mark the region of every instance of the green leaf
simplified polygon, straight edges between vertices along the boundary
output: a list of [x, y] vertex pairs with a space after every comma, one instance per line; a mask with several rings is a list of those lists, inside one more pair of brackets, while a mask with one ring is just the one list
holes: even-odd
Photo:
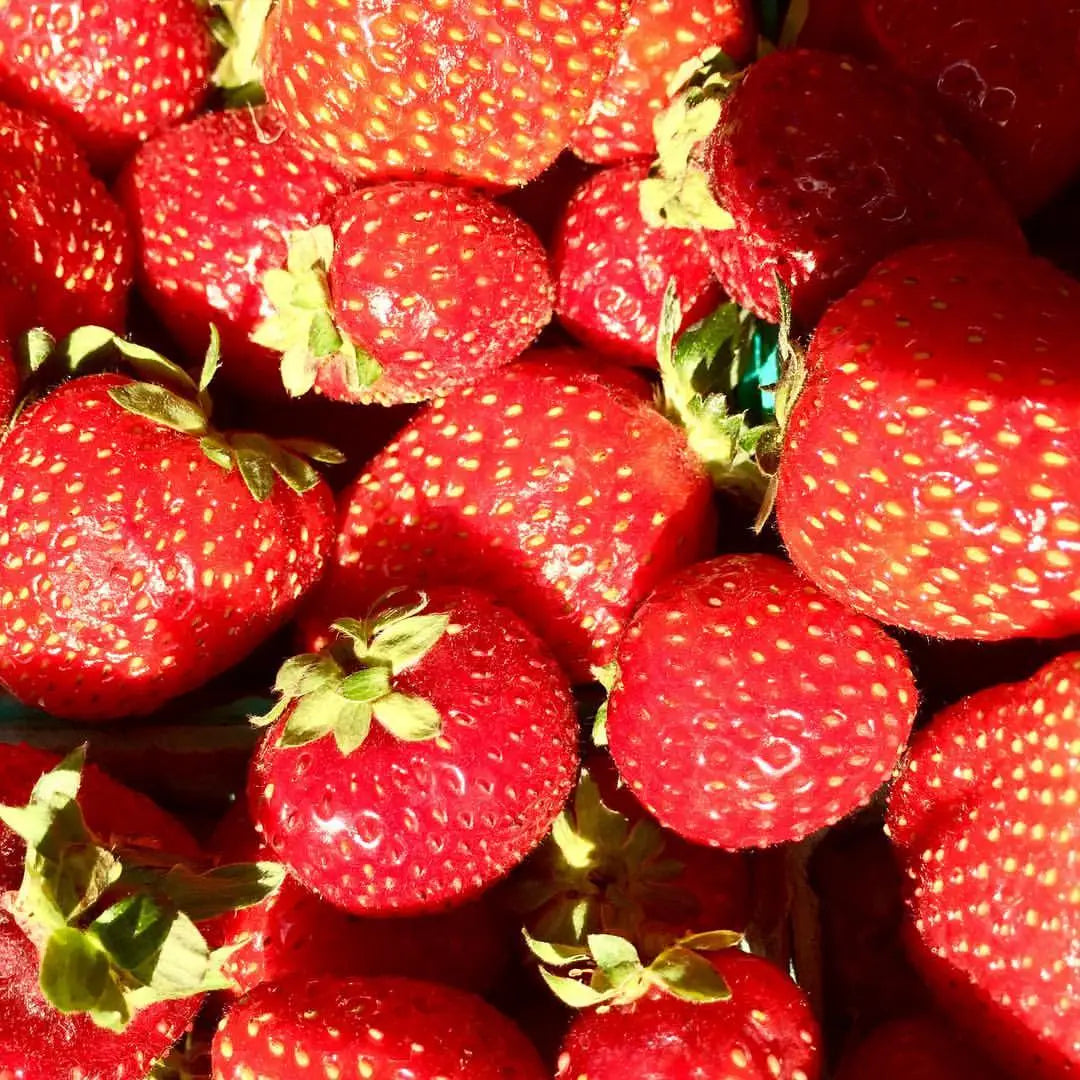
[[351, 368], [352, 378], [349, 383], [356, 388], [365, 389], [371, 387], [382, 377], [383, 369], [376, 359], [369, 352], [349, 342], [351, 355]]
[[199, 874], [180, 863], [170, 869], [162, 881], [162, 890], [176, 908], [183, 911], [194, 923], [207, 921], [227, 912], [252, 906], [263, 901], [279, 888], [285, 877], [284, 867], [274, 862], [262, 861], [224, 865]]
[[332, 629], [348, 638], [355, 643], [364, 647], [364, 651], [362, 655], [366, 655], [367, 647], [371, 631], [365, 621], [351, 618], [341, 618], [331, 624]]
[[251, 495], [259, 502], [265, 502], [272, 493], [275, 473], [270, 463], [262, 453], [234, 446], [235, 459], [244, 482]]
[[207, 390], [222, 365], [220, 335], [215, 325], [210, 324], [210, 342], [205, 355], [198, 382], [198, 389], [201, 393]]
[[301, 746], [323, 737], [332, 731], [336, 723], [341, 706], [347, 703], [332, 689], [324, 688], [315, 690], [298, 699], [292, 707], [278, 741], [278, 746], [288, 748]]
[[442, 723], [440, 714], [432, 704], [419, 697], [397, 693], [389, 693], [372, 704], [375, 718], [390, 734], [404, 741], [425, 741], [436, 737], [441, 733]]
[[[319, 366], [305, 346], [288, 346], [283, 351], [280, 369], [283, 385], [289, 396], [300, 397], [311, 391], [317, 380]], [[267, 345], [266, 340], [256, 342]]]
[[365, 702], [352, 702], [347, 705], [340, 707], [333, 731], [336, 745], [343, 756], [349, 756], [365, 742], [369, 734], [372, 720], [372, 706]]
[[165, 909], [148, 893], [135, 893], [112, 904], [93, 921], [88, 930], [109, 956], [114, 966], [131, 973], [143, 973], [143, 981], [147, 981], [155, 963], [158, 954], [168, 935], [171, 923], [176, 916], [175, 911]]
[[336, 465], [345, 463], [347, 459], [344, 453], [332, 446], [318, 441], [302, 438], [286, 438], [278, 440], [279, 445], [297, 455], [323, 464]]
[[566, 945], [549, 942], [533, 938], [527, 931], [523, 930], [523, 935], [528, 949], [543, 963], [555, 967], [562, 967], [574, 963], [584, 962], [591, 959], [588, 949], [580, 945]]
[[318, 653], [307, 653], [292, 657], [284, 662], [278, 670], [273, 688], [276, 693], [291, 697], [299, 697], [325, 687], [340, 677], [341, 670], [332, 658]]
[[112, 330], [99, 326], [89, 325], [74, 329], [63, 342], [63, 348], [68, 368], [72, 372], [78, 372], [88, 359], [114, 343], [117, 337]]
[[586, 938], [591, 955], [612, 986], [618, 988], [641, 973], [643, 967], [638, 952], [631, 942], [619, 935], [605, 934], [591, 934]]
[[110, 388], [109, 395], [114, 402], [129, 412], [142, 416], [171, 429], [187, 434], [205, 434], [208, 429], [207, 419], [203, 411], [196, 405], [165, 388], [151, 383], [132, 382], [121, 386]]
[[[370, 623], [372, 634], [380, 632], [392, 624], [407, 619], [424, 611], [430, 601], [425, 591], [415, 591], [400, 586], [387, 591], [373, 604], [366, 623]], [[391, 599], [413, 594], [413, 602], [406, 604], [390, 604]]]
[[333, 319], [330, 312], [326, 310], [316, 311], [311, 321], [309, 331], [308, 348], [311, 355], [318, 360], [335, 355], [343, 346], [344, 340], [334, 324]]
[[610, 694], [619, 678], [619, 670], [617, 661], [613, 660], [606, 665], [602, 666], [592, 666], [591, 671], [594, 678], [599, 682], [606, 692], [604, 700], [597, 709], [592, 731], [592, 737], [594, 744], [598, 747], [606, 747], [608, 743], [607, 731], [608, 702]]
[[200, 448], [207, 458], [215, 464], [228, 471], [234, 467], [235, 463], [232, 451], [228, 444], [220, 437], [216, 435], [204, 435], [200, 440]]
[[24, 375], [33, 375], [41, 369], [54, 353], [56, 345], [55, 339], [41, 327], [31, 329], [26, 333], [23, 344], [23, 357]]
[[365, 667], [344, 679], [337, 690], [342, 696], [352, 701], [365, 702], [372, 702], [390, 692], [390, 670], [387, 666], [377, 665]]
[[585, 1008], [595, 1006], [616, 996], [617, 991], [610, 989], [602, 991], [593, 988], [589, 985], [573, 978], [555, 974], [541, 966], [540, 973], [545, 982], [555, 995], [565, 1004], [573, 1008]]
[[166, 382], [176, 386], [182, 394], [195, 396], [198, 392], [198, 386], [189, 374], [181, 367], [157, 351], [114, 335], [112, 344], [131, 364], [132, 368], [143, 377], [152, 381]]
[[375, 634], [370, 650], [371, 655], [389, 663], [395, 675], [421, 660], [441, 639], [450, 625], [450, 616], [446, 612], [437, 614], [415, 615], [392, 622]]
[[682, 938], [679, 942], [679, 946], [696, 951], [720, 951], [739, 946], [743, 940], [743, 933], [725, 930], [718, 930], [699, 933]]
[[676, 946], [662, 952], [649, 966], [648, 972], [651, 979], [667, 991], [684, 1000], [701, 1003], [707, 1003], [728, 1000], [731, 996], [730, 990], [720, 974], [707, 959], [685, 947]]
[[108, 955], [95, 938], [75, 928], [64, 926], [50, 934], [42, 951], [38, 983], [44, 996], [58, 1011], [68, 1014], [84, 1012], [93, 1013], [103, 1010], [122, 1014], [126, 1011], [123, 1002], [113, 983]]
[[263, 76], [260, 57], [265, 24], [274, 0], [216, 0], [218, 17], [210, 21], [215, 38], [226, 49], [213, 74], [213, 83], [224, 89], [229, 104], [234, 107], [240, 102], [256, 104]]

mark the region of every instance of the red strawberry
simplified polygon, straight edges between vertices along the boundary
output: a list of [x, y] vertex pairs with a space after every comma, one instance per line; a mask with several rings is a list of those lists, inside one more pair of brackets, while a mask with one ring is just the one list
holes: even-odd
[[915, 738], [890, 795], [888, 825], [909, 878], [908, 901], [918, 947], [913, 952], [951, 1019], [1017, 1075], [1048, 1080], [1080, 1073], [1080, 1023], [1076, 1014], [1080, 993], [1080, 899], [1076, 809], [1080, 771], [1080, 724], [1076, 706], [1080, 690], [1080, 654], [1070, 653], [1052, 661], [1027, 681], [984, 690], [939, 713]]
[[293, 236], [287, 269], [266, 274], [265, 287], [277, 314], [257, 328], [254, 340], [282, 351], [282, 376], [290, 393], [301, 394], [315, 386], [330, 398], [387, 404], [424, 400], [476, 379], [518, 357], [551, 318], [553, 289], [545, 253], [534, 233], [512, 213], [481, 194], [430, 183], [400, 182], [363, 188], [340, 198], [334, 205], [330, 224]]
[[6, 424], [12, 413], [17, 398], [19, 383], [18, 375], [12, 359], [10, 346], [0, 337], [0, 431]]
[[236, 663], [287, 620], [298, 601], [319, 574], [332, 527], [332, 496], [313, 468], [286, 448], [256, 435], [216, 433], [209, 425], [207, 399], [178, 369], [165, 370], [181, 393], [116, 374], [85, 375], [60, 385], [23, 412], [0, 447], [0, 680], [14, 696], [61, 716], [91, 721], [145, 713]]
[[762, 847], [806, 836], [867, 802], [886, 779], [904, 745], [914, 718], [917, 698], [909, 666], [899, 646], [868, 619], [851, 613], [801, 578], [788, 564], [768, 555], [727, 556], [686, 569], [662, 585], [637, 610], [617, 648], [605, 728], [612, 756], [634, 793], [662, 824], [697, 842], [732, 849]]
[[575, 152], [589, 161], [608, 162], [654, 153], [656, 146], [653, 130], [653, 117], [670, 103], [669, 84], [682, 66], [704, 52], [707, 47], [719, 47], [736, 65], [751, 60], [756, 42], [753, 5], [747, 0], [631, 0], [629, 17], [613, 67], [592, 104], [587, 120], [576, 130], [570, 143]]
[[592, 100], [610, 69], [627, 12], [623, 4], [606, 0], [586, 0], [573, 6], [524, 8], [495, 6], [480, 9], [466, 0], [450, 0], [444, 5], [409, 3], [389, 9], [373, 0], [353, 0], [322, 10], [300, 0], [282, 0], [266, 29], [266, 93], [291, 129], [314, 150], [360, 176], [447, 179], [488, 187], [514, 186], [535, 177], [554, 160], [586, 116]]
[[251, 1077], [302, 1076], [310, 1066], [313, 1074], [344, 1080], [399, 1077], [411, 1080], [546, 1080], [547, 1074], [532, 1046], [514, 1024], [478, 997], [460, 990], [403, 977], [343, 979], [325, 978], [294, 979], [262, 986], [229, 1010], [220, 1026], [213, 1043], [213, 1080], [247, 1080]]
[[552, 255], [558, 286], [555, 308], [563, 325], [580, 340], [617, 361], [651, 367], [656, 365], [657, 334], [664, 292], [671, 280], [675, 281], [685, 314], [683, 323], [687, 326], [713, 310], [723, 297], [712, 270], [708, 246], [700, 231], [647, 226], [640, 213], [639, 185], [649, 172], [646, 161], [627, 162], [597, 173], [578, 188], [566, 209], [556, 235]]
[[777, 505], [780, 530], [794, 562], [829, 594], [880, 620], [936, 636], [994, 639], [1024, 635], [1059, 637], [1080, 630], [1080, 598], [1074, 565], [1080, 525], [1080, 490], [1071, 465], [1080, 455], [1080, 386], [1073, 357], [1077, 284], [1043, 262], [979, 244], [947, 244], [915, 248], [889, 259], [826, 315], [811, 345], [808, 380], [792, 411], [780, 465]]
[[117, 192], [131, 220], [139, 247], [137, 272], [140, 288], [187, 358], [202, 357], [211, 322], [220, 330], [225, 358], [221, 378], [246, 395], [284, 398], [277, 354], [249, 341], [257, 324], [274, 313], [261, 284], [266, 271], [285, 264], [288, 234], [316, 225], [345, 185], [334, 167], [312, 162], [283, 131], [272, 111], [243, 109], [204, 114], [192, 123], [158, 135], [140, 151], [122, 177]]
[[335, 614], [337, 639], [323, 655], [310, 654], [288, 662], [278, 674], [279, 703], [265, 721], [275, 722], [254, 759], [249, 788], [253, 816], [270, 849], [309, 888], [340, 908], [363, 914], [411, 913], [448, 907], [474, 897], [517, 865], [547, 832], [573, 784], [579, 730], [566, 680], [537, 638], [513, 614], [470, 589], [436, 589], [407, 608], [378, 604], [359, 620], [340, 596], [325, 595], [323, 629]]
[[124, 216], [103, 185], [91, 175], [81, 154], [68, 137], [44, 120], [0, 104], [0, 322], [10, 341], [37, 325], [60, 337], [81, 324], [100, 324], [119, 331], [123, 327], [131, 278], [130, 240]]
[[511, 189], [500, 196], [498, 201], [509, 208], [535, 231], [546, 248], [550, 249], [553, 237], [564, 208], [575, 189], [597, 170], [568, 151], [564, 151], [543, 173], [525, 185]]

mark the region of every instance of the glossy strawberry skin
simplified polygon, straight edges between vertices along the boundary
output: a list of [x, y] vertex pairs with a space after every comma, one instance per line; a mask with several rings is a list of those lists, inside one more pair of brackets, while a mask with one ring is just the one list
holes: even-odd
[[470, 185], [495, 188], [519, 185], [540, 174], [567, 144], [611, 66], [626, 13], [624, 5], [607, 0], [589, 0], [572, 8], [548, 8], [532, 2], [522, 8], [479, 8], [459, 0], [443, 5], [387, 4], [377, 0], [354, 0], [324, 11], [299, 0], [284, 0], [272, 21], [266, 50], [267, 94], [292, 130], [317, 152], [362, 177], [448, 179]]
[[612, 757], [633, 792], [663, 825], [696, 842], [732, 849], [760, 847], [804, 837], [867, 802], [890, 773], [911, 729], [917, 702], [913, 679], [901, 648], [868, 619], [850, 613], [799, 576], [787, 563], [768, 555], [725, 556], [683, 571], [663, 584], [638, 608], [615, 654], [619, 672], [608, 700], [607, 733]]
[[512, 213], [481, 194], [437, 184], [400, 182], [363, 188], [339, 199], [333, 209], [335, 252], [329, 275], [335, 321], [344, 335], [375, 358], [384, 371], [376, 383], [355, 397], [349, 391], [340, 364], [328, 364], [320, 373], [318, 388], [329, 397], [393, 404], [425, 400], [481, 377], [518, 357], [551, 318], [554, 289], [544, 249], [532, 231]]
[[730, 1000], [703, 1004], [685, 1001], [657, 989], [630, 1005], [582, 1012], [574, 1021], [559, 1053], [556, 1080], [622, 1080], [629, 1075], [645, 1080], [684, 1080], [691, 1075], [706, 1080], [725, 1080], [734, 1075], [752, 1080], [817, 1080], [822, 1070], [821, 1034], [806, 997], [794, 982], [766, 961], [734, 949], [709, 956], [733, 992]]
[[724, 288], [737, 303], [774, 322], [780, 321], [776, 274], [790, 287], [795, 324], [812, 328], [827, 305], [856, 284], [876, 262], [895, 251], [917, 243], [950, 237], [969, 237], [1022, 247], [1023, 241], [1011, 209], [971, 157], [915, 93], [891, 75], [842, 56], [808, 50], [782, 50], [754, 64], [725, 103], [721, 119], [704, 146], [704, 160], [715, 199], [734, 217], [734, 228], [709, 234], [717, 273]]
[[338, 547], [323, 591], [345, 603], [355, 597], [367, 604], [394, 582], [476, 584], [505, 602], [541, 634], [573, 681], [591, 681], [591, 665], [607, 663], [623, 625], [636, 604], [667, 574], [713, 550], [716, 525], [711, 485], [687, 446], [684, 435], [657, 413], [645, 394], [646, 384], [624, 369], [584, 368], [542, 355], [510, 367], [425, 409], [341, 496]]
[[89, 375], [61, 385], [22, 414], [0, 447], [0, 564], [4, 568], [0, 598], [0, 680], [14, 696], [64, 718], [93, 721], [146, 713], [233, 665], [285, 622], [318, 575], [332, 535], [332, 497], [323, 482], [302, 497], [278, 482], [266, 502], [257, 504], [235, 469], [227, 471], [207, 460], [196, 437], [182, 435], [122, 409], [108, 395], [108, 389], [131, 382], [120, 375]]
[[0, 431], [6, 424], [14, 409], [17, 398], [19, 382], [18, 375], [12, 358], [10, 346], [0, 338]]
[[656, 114], [669, 104], [668, 84], [682, 65], [712, 46], [718, 47], [738, 65], [752, 58], [755, 42], [755, 21], [752, 6], [744, 0], [633, 0], [613, 68], [593, 102], [587, 120], [574, 133], [570, 146], [584, 159], [597, 162], [611, 162], [654, 153], [653, 120]]
[[909, 250], [885, 262], [827, 314], [810, 346], [808, 382], [790, 418], [780, 470], [777, 506], [780, 530], [794, 562], [829, 594], [882, 621], [934, 636], [991, 639], [1021, 636], [1057, 637], [1080, 631], [1080, 594], [1074, 581], [1080, 493], [1071, 464], [1080, 456], [1080, 388], [1074, 359], [1076, 283], [1045, 263], [979, 244], [942, 244]]
[[123, 214], [102, 184], [90, 174], [83, 156], [66, 135], [45, 120], [0, 103], [0, 324], [10, 341], [32, 327], [43, 326], [58, 337], [83, 324], [99, 324], [120, 331], [123, 327], [132, 275], [131, 240]]
[[556, 310], [561, 323], [581, 341], [615, 361], [655, 368], [657, 328], [665, 289], [673, 277], [684, 314], [684, 325], [691, 325], [719, 305], [723, 295], [712, 269], [707, 243], [699, 231], [649, 227], [640, 214], [639, 186], [650, 170], [648, 161], [634, 161], [608, 168], [594, 175], [577, 189], [560, 222], [551, 253], [557, 282]]
[[121, 177], [116, 192], [130, 219], [137, 243], [137, 276], [140, 290], [189, 360], [202, 360], [212, 322], [221, 334], [223, 362], [220, 378], [244, 395], [260, 399], [285, 399], [279, 355], [250, 341], [251, 332], [273, 312], [262, 286], [263, 274], [285, 263], [287, 233], [317, 225], [347, 183], [332, 165], [312, 161], [283, 130], [272, 111], [262, 108], [206, 113], [190, 123], [158, 135], [140, 150]]

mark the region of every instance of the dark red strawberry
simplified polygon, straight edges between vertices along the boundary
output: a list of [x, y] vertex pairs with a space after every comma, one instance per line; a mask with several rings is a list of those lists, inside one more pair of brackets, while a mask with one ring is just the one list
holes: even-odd
[[943, 244], [912, 249], [886, 261], [827, 314], [810, 346], [808, 379], [790, 417], [780, 468], [777, 504], [780, 530], [794, 562], [830, 595], [882, 621], [937, 636], [994, 639], [1026, 635], [1053, 637], [1080, 631], [1080, 599], [1075, 570], [1080, 494], [1072, 464], [1080, 455], [1080, 378], [1077, 374], [1073, 328], [1079, 286], [1046, 263], [979, 244]]
[[137, 273], [140, 289], [188, 359], [202, 358], [211, 322], [220, 330], [225, 360], [220, 378], [246, 395], [284, 398], [279, 355], [250, 341], [251, 332], [274, 312], [261, 285], [265, 272], [285, 264], [288, 234], [315, 226], [344, 187], [341, 176], [332, 166], [312, 162], [283, 131], [274, 113], [265, 109], [211, 112], [182, 127], [160, 134], [141, 150], [121, 178], [117, 193], [131, 220], [138, 247]]
[[1051, 662], [1027, 681], [986, 689], [942, 711], [915, 738], [890, 794], [888, 826], [909, 879], [907, 896], [916, 946], [913, 953], [951, 1021], [974, 1036], [980, 1048], [1000, 1059], [1011, 1075], [1057, 1080], [1080, 1072], [1080, 1024], [1076, 1018], [1080, 987], [1080, 890], [1078, 886], [1077, 785], [1080, 774], [1080, 721], [1076, 712], [1080, 685], [1080, 653], [1069, 653]]
[[0, 104], [0, 327], [11, 341], [37, 325], [60, 337], [81, 324], [100, 324], [119, 331], [123, 328], [131, 279], [132, 254], [128, 229], [122, 213], [102, 184], [90, 174], [83, 156], [69, 138], [45, 120]]
[[639, 188], [650, 167], [644, 160], [619, 165], [597, 173], [578, 188], [565, 210], [551, 251], [557, 283], [556, 310], [561, 323], [583, 342], [616, 361], [652, 367], [656, 365], [657, 334], [665, 288], [674, 279], [684, 312], [684, 325], [690, 325], [714, 309], [723, 296], [712, 269], [707, 241], [697, 230], [649, 227], [641, 215]]
[[326, 651], [289, 660], [278, 674], [279, 703], [264, 721], [274, 723], [254, 760], [249, 788], [252, 815], [272, 852], [309, 888], [340, 908], [363, 914], [415, 913], [445, 908], [474, 897], [521, 862], [547, 832], [572, 787], [577, 763], [578, 728], [567, 681], [539, 640], [511, 612], [470, 589], [436, 589], [414, 601], [392, 596], [363, 613], [332, 592], [323, 596], [321, 632], [332, 622], [337, 638]]
[[168, 377], [177, 390], [115, 374], [84, 375], [60, 385], [23, 412], [0, 447], [0, 683], [22, 701], [72, 719], [97, 720], [147, 713], [236, 663], [286, 621], [320, 571], [332, 530], [332, 498], [316, 471], [287, 447], [248, 433], [221, 434], [210, 427], [208, 396], [169, 362], [104, 336], [86, 333], [97, 345], [119, 347]]
[[291, 129], [315, 151], [362, 177], [448, 179], [486, 187], [514, 186], [535, 177], [554, 160], [587, 115], [590, 104], [611, 67], [627, 12], [622, 3], [591, 0], [569, 7], [478, 7], [464, 0], [452, 0], [441, 6], [406, 4], [389, 9], [374, 0], [355, 0], [323, 11], [299, 0], [282, 0], [268, 24], [265, 61], [267, 95]]
[[395, 977], [343, 979], [309, 977], [262, 986], [229, 1010], [220, 1026], [213, 1043], [213, 1080], [247, 1080], [251, 1077], [281, 1077], [311, 1074], [340, 1080], [367, 1080], [393, 1076], [415, 1080], [545, 1080], [548, 1075], [532, 1046], [514, 1024], [477, 996], [455, 989], [421, 981]]
[[606, 734], [615, 763], [635, 794], [662, 824], [697, 842], [732, 849], [760, 847], [805, 837], [868, 801], [890, 773], [911, 729], [917, 702], [911, 671], [899, 646], [868, 619], [851, 613], [800, 577], [788, 564], [768, 555], [727, 556], [686, 569], [660, 586], [637, 610], [617, 648], [606, 712]]
[[19, 381], [17, 372], [11, 356], [10, 346], [0, 337], [0, 429], [7, 423], [13, 411], [17, 397]]

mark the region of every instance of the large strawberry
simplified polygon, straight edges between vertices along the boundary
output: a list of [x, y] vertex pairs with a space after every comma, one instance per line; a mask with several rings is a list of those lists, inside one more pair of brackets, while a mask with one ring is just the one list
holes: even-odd
[[281, 374], [288, 392], [298, 396], [315, 386], [325, 395], [343, 400], [389, 404], [426, 400], [476, 379], [518, 357], [551, 318], [554, 291], [543, 247], [530, 229], [510, 211], [481, 194], [439, 184], [403, 181], [361, 188], [336, 200], [328, 223], [292, 236], [287, 267], [266, 273], [263, 284], [277, 313], [257, 328], [253, 340], [282, 351]]
[[873, 623], [831, 600], [780, 560], [768, 555], [725, 556], [687, 569], [660, 586], [637, 610], [616, 650], [606, 714], [606, 734], [615, 763], [633, 791], [662, 824], [697, 842], [733, 849], [769, 845], [802, 838], [867, 802], [888, 776], [906, 742], [917, 704], [912, 674], [900, 647]]
[[351, 0], [323, 10], [301, 0], [282, 0], [270, 18], [264, 51], [267, 95], [291, 129], [314, 150], [360, 176], [448, 179], [489, 187], [517, 186], [536, 176], [558, 156], [584, 118], [611, 65], [626, 16], [624, 4], [606, 0], [586, 0], [573, 6], [479, 7], [465, 0], [436, 3], [427, 0], [389, 7], [377, 0]]
[[1071, 465], [1080, 455], [1080, 391], [1073, 326], [1078, 285], [1044, 262], [984, 245], [947, 243], [911, 249], [886, 261], [827, 314], [811, 343], [806, 384], [791, 413], [780, 465], [777, 504], [781, 534], [793, 559], [823, 590], [879, 620], [936, 636], [993, 639], [1027, 635], [1054, 637], [1080, 631], [1080, 593], [1076, 579], [1077, 540], [1080, 535], [1080, 486]]
[[131, 244], [124, 216], [105, 188], [89, 171], [82, 154], [66, 135], [44, 119], [0, 104], [0, 332], [12, 339], [35, 326], [42, 326], [60, 337], [83, 323], [98, 323], [120, 331], [123, 327], [132, 272]]
[[1059, 1080], [1080, 1073], [1080, 1023], [1076, 1012], [1080, 989], [1080, 857], [1077, 844], [1077, 789], [1080, 778], [1080, 654], [1071, 653], [1052, 661], [1027, 681], [984, 690], [939, 713], [915, 738], [890, 795], [888, 825], [909, 878], [908, 899], [916, 948], [912, 951], [953, 1022], [968, 1030], [1015, 1075]]
[[130, 218], [138, 247], [137, 273], [140, 290], [188, 358], [202, 357], [211, 322], [219, 328], [225, 361], [219, 378], [250, 396], [285, 398], [279, 370], [280, 356], [249, 340], [257, 324], [274, 313], [261, 283], [265, 272], [285, 264], [288, 234], [317, 224], [344, 186], [340, 173], [330, 165], [312, 162], [283, 130], [275, 115], [267, 109], [209, 112], [193, 122], [158, 135], [139, 152], [121, 178], [117, 193]]
[[281, 625], [319, 574], [332, 530], [332, 498], [317, 472], [288, 447], [250, 433], [219, 433], [210, 426], [206, 386], [213, 369], [213, 353], [198, 385], [160, 357], [89, 327], [71, 344], [71, 351], [111, 345], [175, 388], [118, 374], [89, 374], [66, 381], [23, 411], [0, 447], [0, 682], [18, 698], [64, 717], [94, 720], [145, 713], [236, 663]]
[[434, 589], [429, 596], [396, 594], [367, 610], [351, 608], [340, 595], [324, 594], [322, 629], [332, 621], [337, 638], [322, 654], [307, 654], [287, 662], [278, 674], [279, 702], [263, 722], [274, 722], [253, 762], [248, 794], [254, 819], [271, 851], [309, 888], [343, 909], [366, 914], [412, 913], [443, 908], [474, 897], [517, 865], [546, 834], [572, 786], [577, 762], [578, 728], [567, 681], [539, 640], [514, 614], [471, 589]]
[[0, 98], [50, 117], [82, 146], [96, 166], [108, 170], [122, 163], [139, 144], [160, 129], [196, 113], [210, 89], [211, 39], [204, 12], [197, 0], [74, 0], [60, 10], [46, 0], [0, 0]]

